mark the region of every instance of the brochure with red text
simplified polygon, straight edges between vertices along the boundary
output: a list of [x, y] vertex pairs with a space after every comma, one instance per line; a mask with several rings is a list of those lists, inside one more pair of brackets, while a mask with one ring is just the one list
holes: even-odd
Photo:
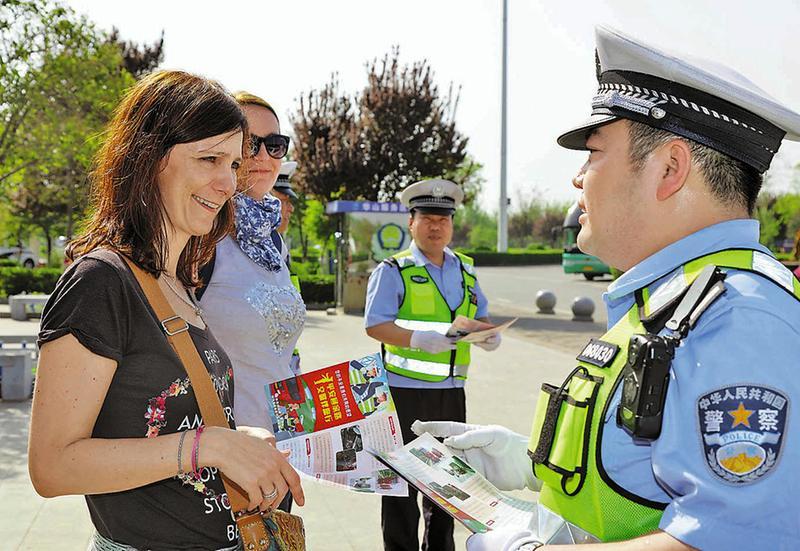
[[375, 354], [344, 362], [267, 385], [265, 389], [271, 404], [270, 411], [273, 432], [279, 449], [292, 451], [288, 461], [299, 471], [322, 482], [345, 487], [355, 491], [388, 495], [407, 495], [407, 483], [390, 470], [386, 468], [365, 450], [368, 448], [388, 452], [401, 448], [403, 442], [397, 415], [380, 354]]

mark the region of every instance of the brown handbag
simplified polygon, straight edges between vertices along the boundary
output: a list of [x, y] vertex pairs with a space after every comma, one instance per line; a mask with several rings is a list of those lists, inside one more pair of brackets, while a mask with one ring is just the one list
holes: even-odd
[[[181, 360], [191, 382], [205, 426], [230, 427], [208, 372], [188, 333], [188, 323], [177, 315], [165, 297], [154, 277], [144, 271], [124, 255], [120, 255], [126, 262], [137, 280], [155, 313], [168, 340]], [[266, 512], [246, 510], [249, 501], [245, 492], [222, 473], [222, 478], [245, 551], [306, 551], [303, 518], [277, 510]]]

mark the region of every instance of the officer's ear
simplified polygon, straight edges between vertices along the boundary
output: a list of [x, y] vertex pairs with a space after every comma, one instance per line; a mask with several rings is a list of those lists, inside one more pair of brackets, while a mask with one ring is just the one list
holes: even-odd
[[656, 197], [660, 202], [672, 197], [683, 188], [689, 176], [691, 169], [691, 160], [692, 156], [689, 144], [684, 140], [676, 138], [658, 147], [653, 153], [653, 160], [659, 164], [660, 175], [656, 191]]

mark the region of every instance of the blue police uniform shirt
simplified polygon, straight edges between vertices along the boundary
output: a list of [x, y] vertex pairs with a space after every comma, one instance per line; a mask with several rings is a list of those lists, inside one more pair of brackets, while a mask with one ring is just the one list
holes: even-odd
[[[378, 265], [369, 278], [367, 292], [365, 310], [365, 328], [396, 320], [399, 309], [404, 297], [404, 285], [398, 269], [383, 262]], [[410, 249], [414, 260], [417, 266], [425, 266], [431, 277], [443, 295], [449, 307], [454, 310], [460, 305], [463, 299], [463, 279], [459, 259], [449, 248], [445, 248], [443, 265], [439, 267], [434, 264], [420, 251], [415, 242], [411, 242]], [[441, 382], [428, 382], [388, 372], [388, 381], [391, 386], [405, 388], [462, 388], [465, 381], [451, 377]], [[488, 316], [488, 302], [477, 281], [474, 289], [478, 300], [476, 318], [483, 318]]]
[[[684, 543], [703, 549], [733, 549], [750, 544], [762, 549], [797, 549], [800, 545], [797, 533], [800, 517], [797, 501], [800, 491], [800, 445], [798, 441], [800, 385], [797, 345], [800, 341], [800, 305], [786, 290], [757, 274], [731, 269], [725, 281], [726, 292], [707, 309], [674, 355], [660, 438], [651, 443], [635, 441], [616, 425], [615, 415], [622, 388], [617, 389], [608, 408], [601, 445], [603, 464], [610, 478], [625, 489], [644, 498], [667, 504], [659, 527]], [[759, 226], [755, 220], [734, 220], [707, 227], [669, 246], [638, 264], [614, 282], [604, 296], [610, 328], [634, 305], [633, 291], [649, 285], [652, 289], [667, 282], [687, 261], [725, 248], [744, 248], [770, 252], [758, 244]], [[770, 450], [761, 467], [744, 478], [722, 469], [709, 443], [736, 434], [744, 434], [759, 438], [757, 430], [782, 443], [763, 447]]]

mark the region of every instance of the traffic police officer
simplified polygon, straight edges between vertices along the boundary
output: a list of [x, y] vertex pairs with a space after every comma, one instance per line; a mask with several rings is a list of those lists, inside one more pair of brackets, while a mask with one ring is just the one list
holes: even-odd
[[[297, 291], [301, 291], [298, 275], [292, 270], [291, 261], [291, 252], [285, 241], [284, 236], [288, 228], [291, 216], [294, 211], [293, 201], [299, 198], [291, 186], [290, 180], [296, 169], [297, 163], [293, 161], [286, 161], [281, 163], [279, 175], [273, 188], [270, 193], [281, 201], [281, 220], [279, 226], [272, 231], [271, 237], [276, 247], [282, 254], [285, 263], [290, 273], [290, 281]], [[299, 349], [295, 347], [290, 362], [290, 367], [293, 373], [299, 375], [301, 371]]]
[[[290, 180], [296, 169], [297, 163], [293, 161], [282, 162], [279, 172], [279, 175], [271, 192], [273, 196], [279, 199], [281, 203], [281, 223], [273, 234], [273, 242], [276, 238], [283, 241], [282, 237], [287, 231], [294, 208], [293, 201], [298, 198], [291, 185]], [[284, 259], [291, 271], [291, 257], [287, 246], [276, 243], [277, 248], [284, 252]]]
[[676, 549], [734, 549], [749, 545], [764, 549], [796, 549], [800, 482], [799, 400], [800, 284], [759, 242], [759, 223], [750, 219], [763, 176], [783, 138], [800, 140], [800, 116], [770, 97], [739, 74], [720, 65], [666, 53], [608, 28], [597, 28], [598, 84], [591, 119], [557, 139], [565, 148], [588, 150], [590, 156], [572, 183], [582, 191], [580, 249], [626, 271], [605, 294], [610, 332], [589, 344], [578, 357], [578, 366], [562, 385], [542, 385], [530, 440], [503, 428], [417, 422], [414, 431], [435, 433], [504, 488], [541, 487], [539, 506], [562, 517], [555, 530], [501, 530], [469, 537], [467, 549], [536, 549], [541, 543], [630, 540], [619, 548]]
[[[381, 342], [384, 361], [403, 436], [408, 441], [413, 438], [410, 428], [412, 421], [419, 418], [458, 421], [466, 421], [464, 386], [470, 361], [470, 344], [455, 343], [445, 333], [457, 315], [487, 321], [487, 301], [478, 284], [471, 258], [448, 249], [453, 234], [453, 214], [463, 199], [463, 192], [459, 186], [447, 180], [434, 179], [418, 182], [407, 187], [401, 195], [401, 201], [410, 210], [409, 227], [413, 240], [410, 248], [382, 262], [371, 275], [368, 284], [365, 317], [366, 333]], [[419, 551], [418, 531], [419, 510], [414, 489], [409, 497], [382, 497], [382, 522], [384, 546], [387, 550]], [[454, 549], [452, 518], [426, 499], [423, 503], [425, 534], [422, 549], [442, 551]], [[477, 345], [487, 350], [494, 350], [500, 345], [500, 335]]]

